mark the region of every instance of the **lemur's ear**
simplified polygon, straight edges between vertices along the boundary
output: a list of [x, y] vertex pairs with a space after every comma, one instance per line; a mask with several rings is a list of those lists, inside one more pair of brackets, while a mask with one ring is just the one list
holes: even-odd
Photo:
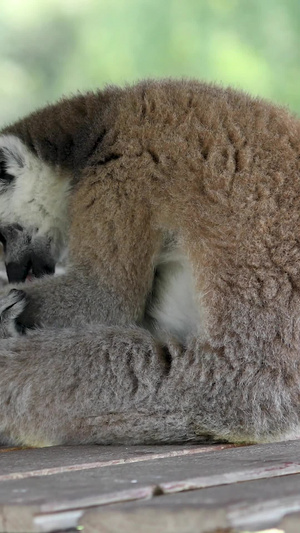
[[2, 135], [0, 138], [0, 172], [6, 171], [7, 173], [15, 175], [26, 165], [26, 161], [27, 149], [25, 145], [21, 141], [18, 137], [11, 135]]

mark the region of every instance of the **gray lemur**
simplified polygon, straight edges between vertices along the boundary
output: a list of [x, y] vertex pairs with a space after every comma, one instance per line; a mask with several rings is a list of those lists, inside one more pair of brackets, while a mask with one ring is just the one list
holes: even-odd
[[[0, 232], [9, 281], [19, 284], [2, 290], [0, 334], [0, 433], [2, 442], [41, 445], [68, 443], [142, 443], [196, 441], [207, 437], [232, 441], [265, 442], [300, 436], [300, 121], [286, 110], [236, 91], [191, 81], [147, 81], [123, 89], [115, 87], [59, 101], [0, 131]], [[69, 260], [65, 275], [51, 276], [62, 251], [67, 249]], [[25, 283], [28, 274], [40, 279]]]

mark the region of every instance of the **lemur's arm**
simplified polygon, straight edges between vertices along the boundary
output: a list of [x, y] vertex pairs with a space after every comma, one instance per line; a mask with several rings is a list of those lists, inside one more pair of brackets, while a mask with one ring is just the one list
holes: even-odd
[[102, 288], [92, 279], [82, 275], [77, 271], [71, 269], [68, 273], [56, 277], [50, 276], [28, 283], [13, 285], [18, 290], [20, 297], [25, 298], [26, 305], [18, 320], [19, 325], [26, 328], [30, 328], [38, 326], [45, 327], [66, 327], [71, 326], [78, 327], [88, 323], [100, 323], [115, 324], [124, 322], [122, 307], [118, 301], [118, 296], [107, 289]]

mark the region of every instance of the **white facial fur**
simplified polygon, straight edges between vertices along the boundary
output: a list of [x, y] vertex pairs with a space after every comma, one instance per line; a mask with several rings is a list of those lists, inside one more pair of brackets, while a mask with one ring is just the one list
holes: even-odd
[[52, 168], [29, 151], [27, 147], [15, 135], [1, 135], [0, 140], [0, 149], [4, 154], [7, 172], [15, 177], [13, 183], [0, 189], [0, 226], [17, 223], [26, 229], [30, 229], [39, 236], [47, 235], [53, 242], [53, 254], [56, 260], [66, 246], [68, 225], [67, 201], [70, 188], [70, 180], [58, 170]]

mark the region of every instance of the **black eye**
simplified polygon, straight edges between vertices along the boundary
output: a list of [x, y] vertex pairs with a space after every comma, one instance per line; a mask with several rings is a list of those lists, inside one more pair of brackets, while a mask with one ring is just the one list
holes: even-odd
[[7, 172], [7, 169], [4, 161], [0, 161], [0, 183], [3, 184], [7, 185], [11, 183], [14, 179], [14, 176], [11, 174]]

